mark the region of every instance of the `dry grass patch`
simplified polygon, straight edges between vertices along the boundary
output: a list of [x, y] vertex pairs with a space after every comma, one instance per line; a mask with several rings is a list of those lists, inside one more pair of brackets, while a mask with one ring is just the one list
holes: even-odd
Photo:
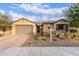
[[47, 39], [41, 38], [43, 37], [39, 37], [36, 39], [29, 39], [22, 44], [21, 47], [33, 47], [36, 46], [34, 47], [44, 46], [48, 46], [49, 44], [49, 40]]

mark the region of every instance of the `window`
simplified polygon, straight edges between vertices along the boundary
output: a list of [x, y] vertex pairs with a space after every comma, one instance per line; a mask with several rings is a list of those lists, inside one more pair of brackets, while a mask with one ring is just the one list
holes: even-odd
[[59, 30], [64, 30], [64, 25], [63, 24], [59, 24]]
[[57, 24], [56, 26], [56, 30], [68, 30], [68, 26], [65, 24]]

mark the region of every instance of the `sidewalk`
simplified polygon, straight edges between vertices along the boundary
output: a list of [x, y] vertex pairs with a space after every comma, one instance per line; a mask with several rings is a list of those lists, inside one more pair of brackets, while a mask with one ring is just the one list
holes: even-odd
[[79, 47], [3, 47], [1, 48], [0, 49], [0, 56], [79, 56]]

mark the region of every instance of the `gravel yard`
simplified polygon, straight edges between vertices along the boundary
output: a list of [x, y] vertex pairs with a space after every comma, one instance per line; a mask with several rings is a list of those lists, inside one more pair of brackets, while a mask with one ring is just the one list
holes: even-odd
[[79, 47], [79, 40], [71, 39], [72, 40], [64, 39], [65, 40], [57, 38], [54, 42], [53, 40], [50, 44], [49, 38], [44, 37], [46, 38], [44, 38], [40, 37], [36, 39], [30, 39], [24, 42], [21, 46], [24, 47], [50, 47], [48, 46], [55, 47]]

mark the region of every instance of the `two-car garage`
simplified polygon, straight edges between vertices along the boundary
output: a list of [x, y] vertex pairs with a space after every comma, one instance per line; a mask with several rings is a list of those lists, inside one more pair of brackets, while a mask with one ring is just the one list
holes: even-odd
[[14, 22], [13, 21], [12, 28], [12, 34], [36, 34], [37, 29], [35, 28], [37, 28], [35, 23], [24, 18], [22, 18], [18, 20]]
[[31, 25], [16, 25], [16, 34], [27, 34], [25, 33], [29, 34], [27, 33], [32, 34], [33, 32], [33, 26]]

